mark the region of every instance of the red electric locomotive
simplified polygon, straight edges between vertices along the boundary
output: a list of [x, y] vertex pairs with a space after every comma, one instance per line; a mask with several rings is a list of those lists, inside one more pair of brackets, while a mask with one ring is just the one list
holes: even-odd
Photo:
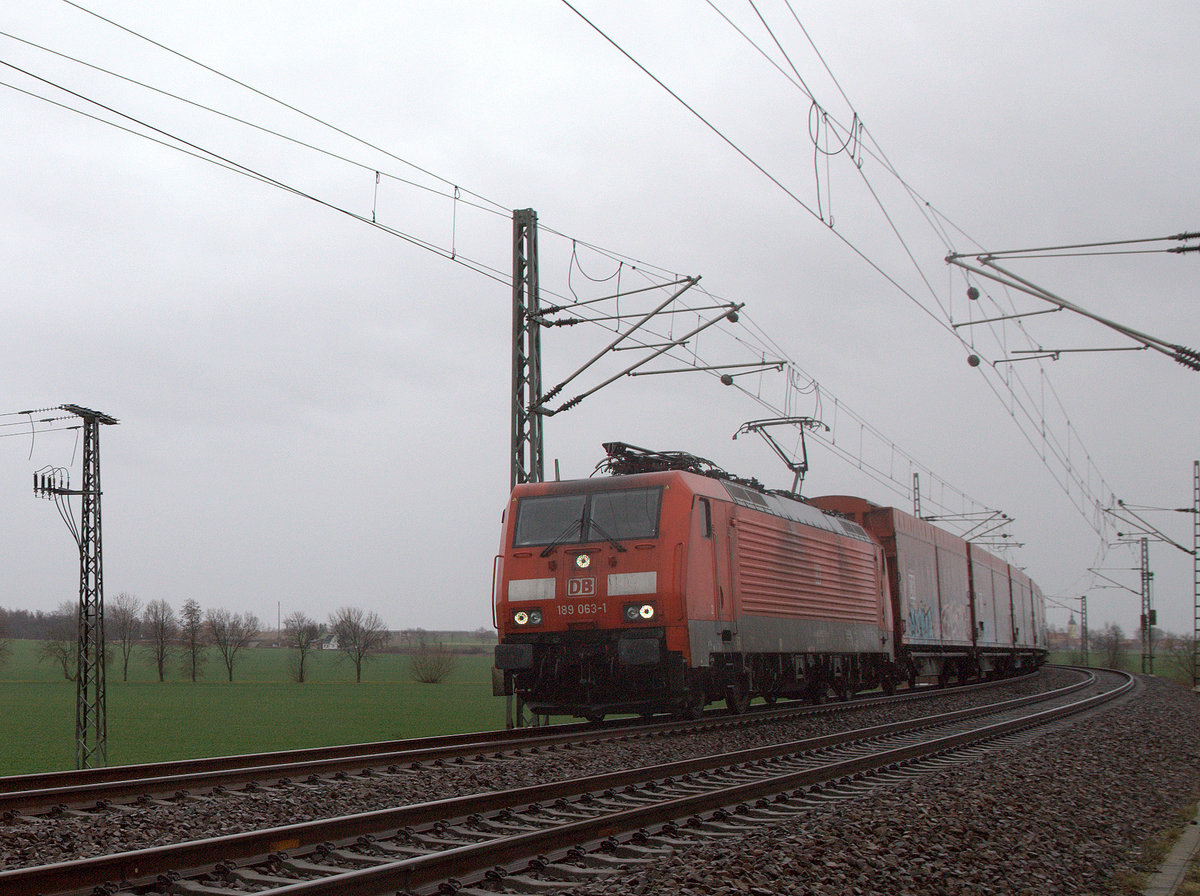
[[688, 712], [722, 697], [737, 712], [754, 696], [821, 698], [830, 688], [840, 694], [891, 683], [894, 673], [894, 631], [882, 548], [858, 524], [748, 482], [733, 480], [689, 455], [661, 455], [614, 443], [607, 445], [610, 468], [625, 475], [560, 482], [529, 483], [516, 487], [505, 512], [503, 541], [494, 572], [494, 611], [501, 641], [496, 650], [496, 693], [518, 696], [535, 714], [570, 714], [596, 719], [608, 713]]

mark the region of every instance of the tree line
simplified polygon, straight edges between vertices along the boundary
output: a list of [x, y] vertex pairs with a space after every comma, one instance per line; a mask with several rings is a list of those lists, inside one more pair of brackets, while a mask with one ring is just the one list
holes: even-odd
[[[1165, 633], [1153, 626], [1150, 631], [1154, 653], [1159, 660], [1158, 671], [1172, 671], [1184, 680], [1197, 680], [1197, 655], [1194, 636]], [[1123, 669], [1126, 656], [1141, 648], [1141, 630], [1137, 632], [1133, 641], [1128, 640], [1125, 632], [1119, 625], [1110, 622], [1098, 631], [1088, 634], [1089, 653], [1094, 652], [1099, 656], [1096, 662], [1108, 668]]]
[[[237, 613], [226, 609], [204, 609], [192, 598], [177, 611], [165, 600], [142, 601], [131, 593], [121, 592], [106, 604], [104, 615], [109, 664], [116, 663], [125, 682], [136, 646], [155, 670], [160, 682], [165, 681], [169, 667], [176, 661], [185, 676], [197, 682], [212, 652], [219, 657], [229, 681], [233, 681], [235, 667], [244, 649], [261, 636], [262, 624], [252, 612]], [[310, 654], [329, 637], [333, 646], [354, 666], [356, 681], [361, 682], [362, 668], [373, 652], [386, 644], [389, 631], [377, 613], [347, 606], [330, 613], [327, 623], [318, 622], [297, 610], [282, 621], [282, 643], [290, 652], [290, 670], [295, 681], [305, 682]], [[26, 638], [43, 642], [38, 650], [39, 660], [57, 665], [67, 680], [75, 680], [78, 658], [77, 607], [66, 601], [51, 613], [0, 609], [0, 664], [11, 650], [7, 638]]]

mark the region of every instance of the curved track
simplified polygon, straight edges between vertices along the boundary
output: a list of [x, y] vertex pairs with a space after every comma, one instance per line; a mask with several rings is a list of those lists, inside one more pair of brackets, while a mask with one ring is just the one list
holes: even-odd
[[[811, 787], [861, 786], [873, 775], [884, 781], [916, 763], [952, 761], [951, 756], [1088, 709], [1130, 690], [1132, 678], [1104, 672], [1069, 688], [969, 710], [805, 740], [537, 786], [481, 794], [147, 850], [0, 873], [0, 894], [86, 892], [111, 880], [104, 893], [193, 893], [268, 892], [282, 894], [415, 892], [456, 891], [458, 878], [471, 877], [474, 886], [489, 888], [488, 878], [507, 891], [533, 891], [610, 872], [614, 865], [635, 862], [688, 837], [728, 834], [737, 824], [757, 824], [812, 803]], [[649, 827], [657, 830], [621, 844], [614, 837]]]
[[847, 702], [815, 706], [797, 703], [758, 707], [743, 716], [732, 716], [722, 711], [709, 711], [700, 720], [646, 722], [638, 719], [618, 720], [602, 725], [579, 723], [295, 750], [6, 777], [0, 777], [0, 818], [132, 802], [149, 798], [173, 798], [219, 789], [358, 773], [368, 769], [395, 770], [425, 763], [464, 762], [481, 755], [567, 744], [752, 725], [766, 720], [824, 713], [933, 697], [955, 691], [982, 689], [1013, 681], [1009, 679], [998, 682], [968, 685], [951, 689], [923, 689], [890, 697], [866, 697]]

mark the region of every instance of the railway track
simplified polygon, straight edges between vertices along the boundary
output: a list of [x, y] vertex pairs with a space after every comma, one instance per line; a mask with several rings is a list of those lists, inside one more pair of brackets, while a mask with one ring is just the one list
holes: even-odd
[[0, 893], [189, 893], [358, 894], [394, 892], [548, 892], [656, 857], [696, 838], [730, 836], [739, 826], [764, 824], [822, 801], [920, 771], [926, 764], [962, 761], [985, 743], [1016, 736], [1114, 698], [1132, 687], [1132, 678], [1105, 672], [1067, 688], [969, 710], [643, 768], [486, 793], [114, 855], [0, 873]]
[[427, 763], [465, 763], [486, 755], [618, 739], [668, 736], [673, 733], [745, 727], [767, 721], [840, 712], [996, 687], [1016, 680], [1007, 680], [941, 689], [928, 688], [891, 697], [863, 697], [851, 701], [815, 706], [797, 703], [758, 708], [742, 716], [732, 716], [722, 711], [709, 711], [700, 720], [670, 721], [615, 720], [603, 725], [580, 723], [274, 752], [67, 771], [0, 777], [0, 819], [23, 815], [78, 810], [164, 798], [179, 798], [220, 789], [360, 774], [369, 769], [393, 773]]

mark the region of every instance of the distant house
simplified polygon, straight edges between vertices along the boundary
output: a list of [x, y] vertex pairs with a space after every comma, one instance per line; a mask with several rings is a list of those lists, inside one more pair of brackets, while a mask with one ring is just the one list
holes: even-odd
[[1047, 629], [1047, 640], [1049, 649], [1054, 650], [1075, 650], [1079, 648], [1079, 638], [1078, 633], [1072, 624], [1066, 631], [1052, 627]]

